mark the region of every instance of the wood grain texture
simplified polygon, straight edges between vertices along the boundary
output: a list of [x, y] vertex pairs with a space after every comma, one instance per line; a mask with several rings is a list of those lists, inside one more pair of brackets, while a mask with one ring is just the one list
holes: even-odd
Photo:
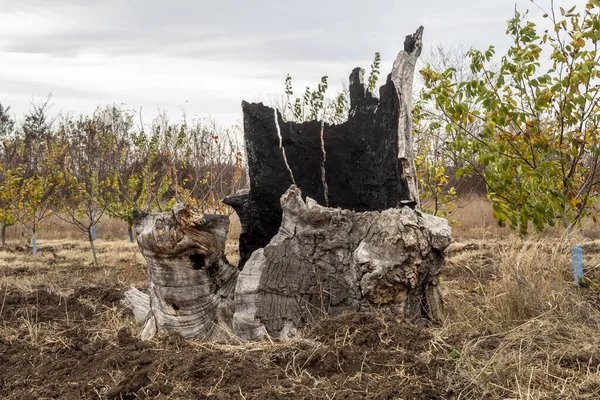
[[[233, 293], [238, 272], [236, 268], [228, 263], [224, 256], [224, 250], [229, 224], [228, 217], [220, 215], [201, 215], [178, 203], [171, 212], [152, 214], [136, 214], [135, 225], [139, 248], [147, 263], [149, 279], [149, 310], [143, 331], [150, 332], [147, 336], [163, 331], [175, 331], [186, 337], [200, 337], [211, 339], [227, 336], [231, 331], [231, 322], [233, 311]], [[127, 296], [132, 303], [137, 302], [138, 314], [143, 313], [144, 297], [132, 293]]]
[[323, 207], [310, 198], [303, 200], [300, 189], [293, 186], [280, 198], [283, 214], [282, 223], [278, 233], [265, 248], [254, 252], [239, 276], [235, 293], [235, 313], [233, 319], [233, 329], [237, 336], [248, 339], [258, 339], [267, 334], [276, 337], [291, 337], [301, 327], [315, 319], [348, 311], [361, 311], [382, 310], [413, 321], [423, 318], [441, 320], [444, 316], [443, 305], [438, 286], [440, 272], [444, 262], [443, 252], [450, 242], [450, 228], [445, 220], [406, 207], [373, 212], [355, 212], [338, 208]]

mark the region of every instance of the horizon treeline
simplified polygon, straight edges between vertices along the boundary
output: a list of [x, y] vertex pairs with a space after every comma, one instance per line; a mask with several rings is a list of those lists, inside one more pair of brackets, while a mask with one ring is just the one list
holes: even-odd
[[184, 202], [201, 213], [229, 213], [228, 209], [219, 200], [246, 186], [241, 144], [234, 128], [222, 128], [215, 121], [204, 119], [188, 120], [185, 113], [179, 121], [170, 120], [166, 113], [160, 113], [148, 126], [135, 124], [135, 111], [117, 105], [98, 107], [92, 114], [73, 117], [68, 115], [50, 116], [50, 98], [34, 104], [19, 122], [11, 116], [9, 104], [0, 103], [0, 226], [4, 245], [6, 227], [19, 223], [31, 238], [35, 253], [36, 243], [36, 232], [42, 222], [53, 215], [70, 223], [89, 238], [93, 250], [93, 227], [104, 214], [128, 222], [131, 241], [134, 210], [152, 212], [169, 210], [176, 202]]

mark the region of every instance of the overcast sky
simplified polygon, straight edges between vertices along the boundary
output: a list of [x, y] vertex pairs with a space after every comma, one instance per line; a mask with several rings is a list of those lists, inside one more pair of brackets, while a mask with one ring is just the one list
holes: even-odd
[[[390, 0], [346, 1], [308, 0], [296, 1], [274, 0], [237, 1], [229, 0], [0, 0], [0, 103], [9, 105], [18, 118], [27, 110], [32, 99], [44, 98], [51, 91], [54, 112], [90, 113], [99, 105], [122, 103], [137, 110], [143, 107], [143, 118], [152, 118], [160, 108], [178, 118], [184, 108], [188, 115], [210, 116], [225, 125], [241, 119], [241, 100], [270, 102], [283, 92], [285, 76], [289, 73], [294, 79], [294, 86], [299, 92], [307, 85], [315, 86], [321, 75], [328, 75], [334, 92], [347, 78], [353, 66], [363, 66], [367, 71], [376, 50], [382, 53], [382, 74], [387, 74], [405, 36], [424, 24], [425, 49], [438, 45], [487, 47], [490, 43], [496, 45], [499, 52], [507, 47], [506, 22], [514, 12], [515, 0], [430, 0], [412, 1]], [[542, 12], [528, 0], [516, 0], [518, 10], [530, 9], [531, 19], [539, 23]], [[584, 4], [585, 0], [556, 0], [557, 7]], [[551, 0], [539, 0], [540, 7], [549, 8]]]

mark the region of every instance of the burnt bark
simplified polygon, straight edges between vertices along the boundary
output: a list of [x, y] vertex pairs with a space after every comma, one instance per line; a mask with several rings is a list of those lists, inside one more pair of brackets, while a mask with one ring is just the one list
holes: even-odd
[[407, 37], [404, 51], [400, 53], [377, 98], [368, 90], [364, 82], [364, 70], [357, 68], [352, 71], [349, 85], [351, 106], [348, 119], [344, 124], [334, 125], [314, 121], [299, 123], [285, 121], [278, 112], [262, 104], [243, 102], [244, 130], [250, 185], [249, 193], [223, 200], [235, 209], [240, 218], [242, 229], [240, 240], [240, 268], [254, 251], [267, 245], [280, 226], [282, 212], [278, 201], [291, 184], [297, 185], [304, 194], [324, 206], [339, 207], [355, 211], [375, 211], [402, 206], [416, 207], [419, 203], [412, 150], [412, 137], [410, 131], [410, 100], [404, 86], [411, 90], [414, 64], [420, 53], [422, 33], [421, 27], [415, 34]]

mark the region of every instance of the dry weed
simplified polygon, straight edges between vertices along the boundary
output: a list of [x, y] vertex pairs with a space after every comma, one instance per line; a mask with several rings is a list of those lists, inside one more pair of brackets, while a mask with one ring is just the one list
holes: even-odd
[[[454, 270], [446, 283], [446, 300], [451, 311], [447, 322], [436, 331], [433, 345], [447, 349], [450, 357], [456, 359], [456, 366], [452, 379], [461, 389], [459, 398], [524, 399], [600, 399], [600, 380], [598, 374], [600, 362], [600, 311], [586, 299], [586, 289], [574, 287], [570, 274], [570, 244], [564, 240], [532, 238], [525, 241], [513, 238], [504, 242], [480, 243], [474, 258], [450, 257], [448, 269]], [[468, 279], [451, 280], [454, 273]]]

